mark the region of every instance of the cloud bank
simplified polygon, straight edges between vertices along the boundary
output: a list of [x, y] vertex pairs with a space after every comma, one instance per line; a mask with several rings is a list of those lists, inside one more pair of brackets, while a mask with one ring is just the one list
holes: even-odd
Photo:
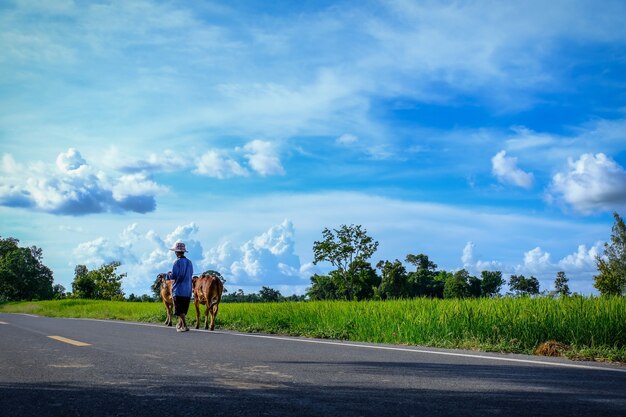
[[55, 165], [37, 162], [25, 167], [15, 162], [10, 154], [3, 154], [1, 171], [3, 175], [0, 179], [0, 205], [27, 208], [52, 214], [71, 215], [82, 215], [107, 212], [119, 213], [128, 211], [142, 213], [154, 211], [156, 207], [155, 196], [167, 189], [158, 185], [146, 174], [140, 173], [112, 176], [100, 171], [96, 172], [81, 155], [79, 151], [70, 147], [66, 152], [61, 153], [57, 156]]

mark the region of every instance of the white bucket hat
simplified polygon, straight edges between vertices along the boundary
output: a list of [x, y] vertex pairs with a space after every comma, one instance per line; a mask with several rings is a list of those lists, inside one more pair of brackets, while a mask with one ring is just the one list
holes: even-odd
[[182, 242], [178, 242], [174, 245], [175, 246], [169, 249], [176, 252], [188, 252], [184, 243]]

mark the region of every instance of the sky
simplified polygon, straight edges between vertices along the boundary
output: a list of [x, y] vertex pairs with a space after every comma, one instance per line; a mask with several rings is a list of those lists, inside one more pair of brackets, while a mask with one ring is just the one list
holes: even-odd
[[595, 260], [610, 237], [614, 213], [626, 214], [626, 3], [622, 1], [523, 1], [231, 1], [6, 1], [0, 4], [0, 236], [18, 238], [21, 246], [39, 246], [56, 282], [70, 291], [76, 264], [92, 269], [119, 260], [125, 294], [146, 294], [157, 273], [169, 271], [175, 258], [169, 249], [177, 240], [186, 243], [196, 273], [213, 268], [225, 275], [227, 291], [257, 292], [263, 285], [287, 294], [305, 294], [312, 274], [329, 272], [329, 263], [313, 264], [313, 242], [322, 239], [322, 230], [359, 223], [380, 245], [370, 261], [405, 259], [406, 255], [424, 253], [444, 271], [466, 270], [475, 275], [486, 269], [538, 277], [542, 290], [552, 290], [557, 271], [565, 271], [571, 291], [594, 295]]

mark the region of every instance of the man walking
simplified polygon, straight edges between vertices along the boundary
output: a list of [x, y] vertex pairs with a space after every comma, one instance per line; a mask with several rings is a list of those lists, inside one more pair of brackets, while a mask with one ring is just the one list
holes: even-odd
[[177, 332], [182, 332], [189, 331], [186, 321], [186, 315], [188, 310], [192, 292], [192, 284], [193, 266], [191, 261], [185, 257], [186, 247], [183, 242], [178, 242], [170, 249], [176, 253], [177, 258], [172, 267], [171, 276], [174, 281], [172, 288], [172, 293], [174, 304], [174, 314], [179, 317], [178, 323], [176, 327]]

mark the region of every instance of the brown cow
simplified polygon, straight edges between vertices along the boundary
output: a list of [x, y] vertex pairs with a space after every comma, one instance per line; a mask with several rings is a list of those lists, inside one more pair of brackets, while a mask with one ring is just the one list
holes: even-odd
[[200, 319], [199, 303], [200, 304], [206, 305], [205, 318], [205, 329], [209, 329], [208, 321], [210, 313], [211, 319], [210, 326], [210, 330], [214, 330], [215, 324], [215, 319], [217, 315], [220, 302], [223, 290], [223, 284], [217, 273], [212, 271], [210, 272], [204, 272], [200, 277], [194, 276], [192, 281], [193, 285], [193, 289], [194, 303], [196, 311], [196, 329], [199, 329]]
[[172, 315], [174, 303], [173, 304], [172, 289], [172, 285], [174, 281], [166, 279], [166, 274], [161, 273], [157, 275], [160, 285], [160, 294], [163, 304], [165, 305], [167, 317], [164, 324], [168, 326], [172, 326]]

